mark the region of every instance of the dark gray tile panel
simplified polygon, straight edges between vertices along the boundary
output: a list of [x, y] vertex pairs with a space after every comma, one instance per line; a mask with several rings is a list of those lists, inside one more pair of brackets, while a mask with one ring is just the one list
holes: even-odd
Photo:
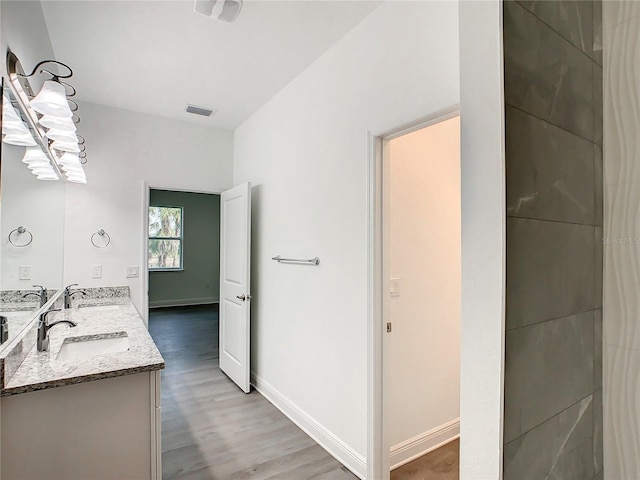
[[594, 77], [593, 84], [593, 118], [594, 122], [593, 127], [593, 141], [597, 144], [601, 146], [603, 145], [603, 71], [602, 67], [596, 64], [593, 64]]
[[598, 64], [603, 65], [603, 23], [602, 25], [603, 17], [602, 13], [603, 11], [603, 6], [602, 1], [594, 1], [593, 3], [593, 50], [593, 58]]
[[595, 238], [594, 242], [595, 252], [594, 284], [595, 282], [594, 305], [597, 307], [602, 307], [603, 301], [603, 259], [604, 255], [603, 248], [603, 227], [595, 227]]
[[590, 140], [593, 138], [593, 61], [586, 55], [519, 4], [514, 2], [504, 2], [505, 101], [510, 104]]
[[593, 392], [593, 355], [594, 312], [592, 311], [507, 332], [506, 338], [505, 367], [505, 421], [504, 436], [505, 442], [509, 442], [584, 398]]
[[591, 142], [512, 107], [506, 106], [506, 161], [507, 183], [507, 215], [511, 216], [561, 221], [575, 223], [594, 224], [596, 220], [594, 186], [594, 148]]
[[593, 396], [593, 451], [594, 474], [603, 470], [604, 465], [603, 462], [603, 394], [602, 390], [597, 390]]
[[592, 398], [589, 396], [566, 410], [518, 438], [506, 444], [504, 452], [504, 480], [540, 480], [544, 479], [571, 480], [584, 480], [593, 476], [592, 423]]
[[527, 219], [507, 218], [507, 303], [506, 324], [508, 330], [544, 321], [594, 309], [597, 305], [594, 273], [595, 267], [595, 227], [582, 225]]
[[601, 308], [594, 311], [594, 368], [593, 385], [596, 390], [602, 388], [603, 368], [603, 333], [602, 312]]
[[601, 146], [595, 144], [593, 145], [594, 151], [594, 184], [593, 188], [595, 204], [595, 224], [601, 226], [603, 225], [603, 192], [604, 188], [603, 173], [603, 152]]
[[593, 56], [594, 34], [594, 24], [592, 2], [583, 0], [574, 0], [554, 1], [544, 0], [540, 1], [536, 0], [524, 0], [519, 2], [526, 8], [577, 47], [583, 52], [589, 56]]

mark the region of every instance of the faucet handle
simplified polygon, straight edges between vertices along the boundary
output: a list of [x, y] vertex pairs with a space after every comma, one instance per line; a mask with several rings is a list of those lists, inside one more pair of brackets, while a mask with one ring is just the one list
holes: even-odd
[[78, 286], [78, 283], [75, 283], [71, 284], [67, 286], [66, 286], [64, 290], [68, 293], [72, 287], [77, 286]]
[[33, 287], [36, 287], [40, 289], [40, 294], [46, 293], [47, 289], [44, 286], [40, 285], [33, 285]]

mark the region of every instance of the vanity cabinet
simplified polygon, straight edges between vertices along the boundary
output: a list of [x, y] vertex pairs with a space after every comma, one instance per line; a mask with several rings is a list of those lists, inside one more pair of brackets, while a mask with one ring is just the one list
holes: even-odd
[[2, 455], [0, 460], [2, 480], [100, 480], [104, 479], [125, 480], [161, 480], [160, 383], [160, 370], [155, 370], [26, 393], [1, 398], [0, 414]]

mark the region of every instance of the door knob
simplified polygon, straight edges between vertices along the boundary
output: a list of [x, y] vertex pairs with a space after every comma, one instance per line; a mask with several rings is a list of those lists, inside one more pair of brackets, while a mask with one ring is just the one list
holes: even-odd
[[247, 295], [244, 294], [236, 296], [236, 298], [242, 301], [247, 301], [251, 299], [252, 297], [251, 295]]

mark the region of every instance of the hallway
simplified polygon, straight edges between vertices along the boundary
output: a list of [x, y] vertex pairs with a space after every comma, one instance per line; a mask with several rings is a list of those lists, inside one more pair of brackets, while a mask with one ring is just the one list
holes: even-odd
[[149, 330], [166, 362], [166, 369], [162, 371], [162, 434], [163, 480], [230, 480], [234, 479], [353, 480], [357, 478], [333, 458], [256, 391], [246, 395], [218, 369], [218, 305], [156, 309], [149, 312]]

